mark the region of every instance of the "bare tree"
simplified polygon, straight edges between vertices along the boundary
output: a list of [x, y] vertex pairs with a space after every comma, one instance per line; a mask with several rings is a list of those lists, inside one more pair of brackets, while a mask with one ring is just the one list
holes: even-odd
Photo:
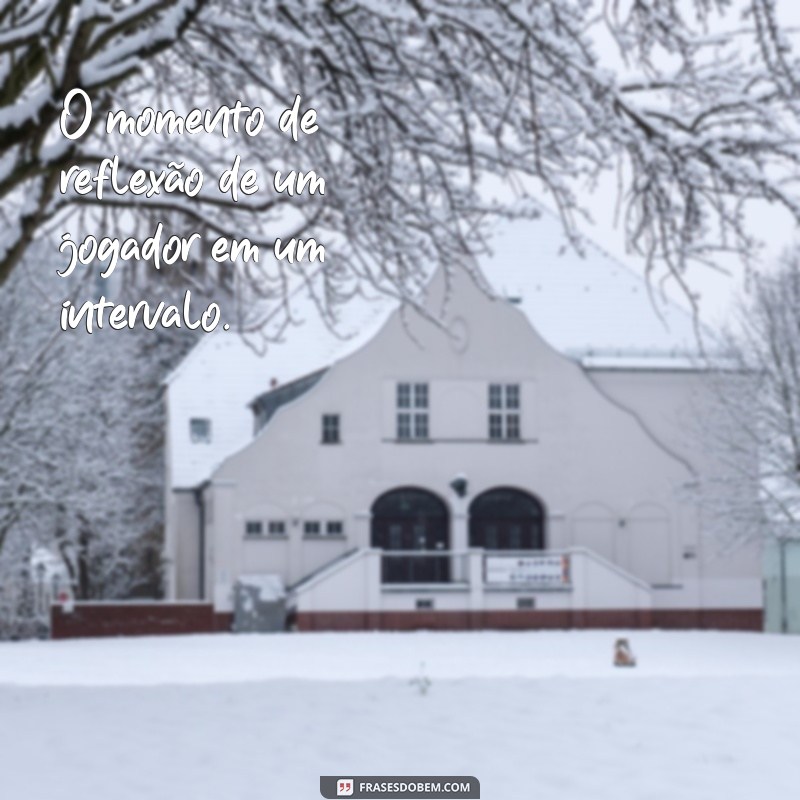
[[[786, 33], [777, 24], [774, 0], [664, 0], [659, 3], [610, 0], [405, 0], [393, 3], [345, 0], [8, 0], [0, 11], [0, 199], [5, 230], [0, 245], [0, 283], [46, 223], [64, 224], [65, 215], [90, 205], [93, 225], [102, 207], [105, 225], [118, 231], [132, 219], [146, 229], [156, 214], [192, 229], [247, 238], [269, 250], [277, 237], [312, 235], [325, 243], [329, 254], [322, 271], [307, 262], [244, 264], [238, 276], [251, 326], [279, 330], [293, 319], [292, 289], [309, 290], [323, 316], [334, 320], [340, 303], [371, 286], [407, 299], [437, 262], [450, 267], [481, 245], [479, 222], [528, 211], [518, 200], [528, 189], [549, 196], [573, 235], [587, 185], [614, 168], [620, 176], [619, 204], [628, 243], [652, 268], [662, 263], [682, 284], [690, 262], [712, 263], [721, 249], [746, 254], [754, 243], [744, 224], [743, 207], [752, 200], [779, 204], [800, 220], [796, 191], [798, 127], [797, 65]], [[235, 203], [209, 190], [190, 200], [179, 193], [148, 198], [114, 197], [99, 202], [58, 192], [58, 175], [63, 167], [94, 164], [114, 146], [124, 169], [162, 169], [168, 159], [216, 172], [238, 155], [259, 173], [261, 195]], [[97, 133], [103, 110], [122, 108], [133, 112], [145, 105], [214, 108], [242, 99], [273, 118], [298, 95], [318, 112], [319, 132], [296, 143], [272, 126], [255, 138], [120, 136], [111, 143]], [[64, 96], [74, 86], [90, 92], [96, 111], [89, 134], [72, 143], [55, 133]], [[269, 190], [276, 169], [312, 169], [326, 179], [326, 193], [293, 197]], [[506, 187], [495, 202], [484, 185], [497, 177]], [[253, 312], [252, 299], [268, 299], [267, 311]], [[120, 215], [122, 205], [139, 213]]]
[[735, 534], [734, 539], [796, 536], [800, 528], [800, 252], [785, 253], [777, 272], [760, 275], [755, 279], [752, 294], [740, 307], [736, 324], [726, 337], [727, 345], [720, 357], [712, 383], [711, 414], [704, 417], [704, 442], [720, 464], [717, 473], [710, 472], [701, 488], [704, 502], [710, 514], [722, 528]]

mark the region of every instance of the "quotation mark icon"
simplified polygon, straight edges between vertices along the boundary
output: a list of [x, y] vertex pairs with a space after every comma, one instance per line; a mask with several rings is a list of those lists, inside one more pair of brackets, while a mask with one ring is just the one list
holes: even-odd
[[337, 797], [353, 796], [354, 784], [353, 779], [337, 779]]

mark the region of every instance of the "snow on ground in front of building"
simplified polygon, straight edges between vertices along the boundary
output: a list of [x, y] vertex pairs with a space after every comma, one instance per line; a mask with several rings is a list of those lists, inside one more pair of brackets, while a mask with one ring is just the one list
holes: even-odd
[[[793, 800], [800, 795], [800, 762], [797, 757], [800, 710], [800, 638], [751, 634], [593, 631], [589, 632], [227, 635], [0, 644], [0, 796], [28, 800], [98, 798], [105, 800], [223, 800], [319, 797], [318, 775], [471, 774], [480, 778], [484, 800], [737, 800]], [[627, 634], [640, 665], [626, 670], [610, 667], [614, 638]], [[417, 678], [424, 673], [431, 683], [422, 695]]]
[[[496, 678], [600, 678], [781, 676], [800, 677], [800, 639], [747, 633], [638, 631], [628, 633], [611, 631], [487, 632], [339, 633], [251, 635], [207, 635], [30, 642], [0, 645], [0, 684], [76, 686], [233, 683], [285, 679], [340, 681], [414, 677], [424, 660], [427, 674], [433, 679]], [[640, 664], [635, 671], [624, 675], [612, 666], [613, 644], [617, 636], [628, 636]]]

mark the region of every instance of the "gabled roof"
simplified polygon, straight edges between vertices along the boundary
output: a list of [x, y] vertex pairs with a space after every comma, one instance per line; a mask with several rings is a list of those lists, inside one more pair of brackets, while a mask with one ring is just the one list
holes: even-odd
[[490, 242], [491, 255], [478, 259], [483, 273], [498, 295], [511, 298], [525, 314], [541, 336], [563, 354], [579, 360], [601, 357], [607, 361], [619, 356], [631, 369], [651, 359], [649, 367], [662, 366], [672, 357], [685, 361], [685, 357], [699, 352], [693, 315], [675, 303], [652, 295], [644, 278], [619, 262], [591, 241], [583, 240], [581, 255], [567, 242], [560, 219], [550, 211], [543, 209], [540, 218], [524, 224], [508, 223], [500, 226]]
[[[631, 369], [650, 357], [655, 365], [667, 366], [670, 356], [682, 361], [698, 351], [693, 315], [672, 301], [653, 298], [643, 277], [622, 264], [587, 239], [581, 254], [568, 244], [559, 219], [545, 209], [539, 219], [501, 223], [489, 241], [491, 253], [477, 258], [480, 267], [494, 293], [511, 301], [525, 313], [534, 327], [555, 349], [578, 360], [602, 359], [606, 363], [616, 356]], [[256, 393], [267, 389], [272, 379], [282, 384], [322, 369], [362, 347], [378, 330], [398, 302], [389, 296], [357, 297], [348, 303], [335, 333], [322, 322], [311, 304], [299, 292], [292, 302], [302, 322], [287, 331], [283, 340], [270, 346], [260, 355], [237, 334], [220, 330], [203, 338], [166, 380], [169, 384], [181, 374], [190, 360], [209, 358], [207, 351], [225, 352], [223, 358], [241, 358], [244, 369], [260, 364], [265, 373]]]
[[337, 324], [335, 331], [320, 318], [313, 304], [299, 290], [292, 299], [293, 318], [299, 320], [297, 325], [289, 327], [280, 339], [265, 346], [259, 342], [249, 340], [233, 330], [225, 331], [220, 328], [203, 337], [164, 381], [167, 386], [179, 379], [194, 362], [207, 364], [212, 370], [234, 359], [243, 372], [250, 374], [255, 370], [259, 375], [257, 386], [245, 402], [249, 403], [273, 384], [284, 384], [329, 366], [336, 361], [356, 351], [374, 336], [397, 303], [386, 296], [370, 298], [356, 296], [347, 303], [343, 317]]
[[[356, 351], [372, 338], [385, 321], [391, 308], [386, 298], [376, 301], [357, 298], [347, 304], [347, 313], [338, 328], [339, 336], [334, 335], [312, 308], [304, 323], [287, 330], [284, 341], [269, 345], [265, 352], [258, 352], [237, 333], [219, 329], [201, 339], [181, 363], [167, 378], [169, 419], [167, 450], [171, 488], [189, 488], [200, 485], [227, 456], [249, 443], [254, 433], [253, 401], [272, 387], [283, 387], [298, 379], [318, 373], [334, 362]], [[190, 438], [188, 420], [197, 417], [212, 420], [211, 442], [193, 445]], [[303, 297], [296, 297], [296, 305], [302, 305]]]
[[[657, 314], [645, 280], [587, 241], [582, 256], [567, 244], [559, 218], [545, 210], [539, 219], [500, 224], [490, 242], [491, 253], [477, 257], [478, 265], [494, 293], [516, 304], [550, 345], [589, 368], [648, 369], [687, 369], [698, 351], [693, 316], [672, 302], [659, 302]], [[291, 298], [293, 317], [304, 321], [286, 331], [282, 341], [268, 346], [261, 354], [233, 331], [218, 330], [204, 337], [169, 377], [171, 421], [169, 451], [173, 486], [191, 487], [203, 481], [223, 459], [246, 444], [253, 436], [253, 416], [248, 404], [267, 391], [324, 370], [362, 347], [378, 332], [398, 302], [388, 296], [354, 298], [346, 304], [335, 335], [320, 318], [314, 306], [301, 292]], [[211, 445], [190, 445], [185, 421], [193, 416], [212, 418], [214, 429]]]

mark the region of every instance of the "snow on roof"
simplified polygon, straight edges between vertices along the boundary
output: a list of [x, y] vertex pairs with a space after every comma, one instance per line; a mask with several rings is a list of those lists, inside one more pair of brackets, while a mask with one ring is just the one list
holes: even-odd
[[580, 362], [583, 367], [589, 370], [641, 371], [698, 371], [698, 359], [692, 356], [670, 355], [662, 356], [645, 354], [639, 355], [630, 354], [618, 355], [584, 355], [580, 357]]
[[[697, 348], [692, 316], [674, 303], [660, 302], [657, 313], [644, 280], [589, 242], [585, 244], [583, 257], [567, 244], [559, 218], [545, 210], [540, 218], [499, 225], [490, 242], [491, 253], [478, 257], [478, 264], [495, 293], [512, 301], [527, 315], [535, 329], [555, 348], [591, 368], [646, 369], [687, 369]], [[294, 298], [302, 323], [285, 331], [284, 341], [270, 345], [263, 354], [255, 351], [237, 332], [218, 330], [202, 339], [167, 379], [170, 422], [168, 436], [170, 479], [172, 487], [190, 488], [203, 482], [228, 455], [244, 446], [253, 436], [253, 416], [248, 406], [259, 394], [325, 368], [355, 352], [376, 334], [398, 302], [386, 295], [371, 299], [359, 296], [347, 303], [335, 335], [313, 308], [303, 315], [304, 298], [300, 293]], [[211, 419], [211, 442], [191, 443], [189, 422], [192, 418]]]
[[594, 356], [623, 357], [631, 368], [651, 358], [662, 363], [669, 356], [684, 357], [698, 352], [694, 320], [691, 314], [673, 302], [657, 299], [650, 293], [643, 277], [617, 261], [592, 242], [583, 240], [583, 256], [568, 244], [560, 220], [553, 213], [543, 209], [539, 219], [523, 223], [508, 223], [500, 227], [490, 242], [491, 255], [478, 259], [483, 273], [499, 295], [511, 299], [527, 316], [537, 332], [557, 350], [578, 360]]
[[[358, 297], [348, 302], [346, 319], [341, 320], [335, 335], [316, 313], [310, 313], [304, 322], [287, 330], [284, 341], [269, 345], [265, 352], [258, 352], [236, 332], [219, 329], [203, 338], [166, 380], [168, 395], [168, 460], [171, 486], [182, 488], [198, 486], [231, 453], [241, 448], [252, 438], [254, 430], [253, 414], [249, 406], [254, 399], [274, 386], [280, 386], [324, 368], [356, 351], [372, 338], [385, 321], [394, 302], [384, 297], [377, 301]], [[190, 419], [206, 419], [211, 421], [210, 441], [201, 443], [191, 442]]]
[[356, 296], [347, 303], [345, 316], [337, 323], [335, 332], [323, 321], [310, 302], [306, 305], [302, 292], [297, 291], [292, 304], [300, 315], [298, 324], [289, 327], [281, 339], [264, 347], [242, 336], [234, 330], [225, 331], [220, 328], [202, 338], [173, 371], [163, 380], [166, 385], [173, 383], [191, 366], [201, 363], [209, 367], [208, 378], [212, 379], [220, 365], [233, 359], [242, 372], [256, 376], [255, 390], [244, 402], [248, 404], [273, 383], [283, 384], [326, 367], [358, 349], [370, 339], [386, 319], [396, 302], [385, 296], [370, 298]]

